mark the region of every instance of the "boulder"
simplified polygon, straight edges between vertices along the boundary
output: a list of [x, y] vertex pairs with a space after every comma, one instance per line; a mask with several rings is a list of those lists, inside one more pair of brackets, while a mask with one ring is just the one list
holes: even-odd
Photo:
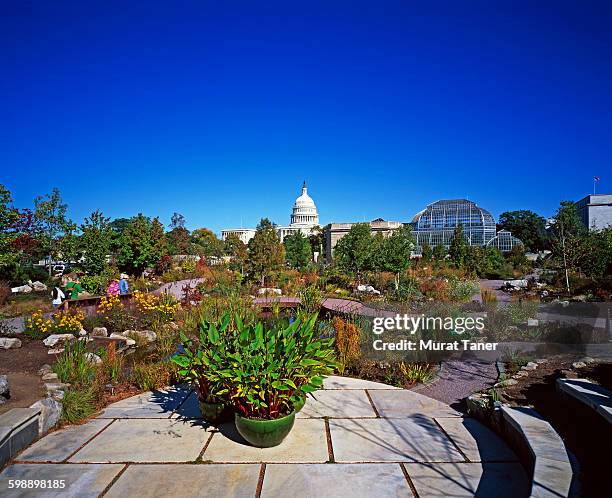
[[127, 330], [122, 334], [125, 336], [130, 337], [137, 340], [139, 339], [148, 342], [148, 343], [156, 341], [157, 336], [155, 332], [150, 330], [144, 330], [140, 331], [132, 330]]
[[38, 401], [31, 406], [31, 408], [42, 409], [39, 418], [39, 436], [41, 436], [47, 432], [59, 422], [62, 412], [62, 404], [51, 397], [46, 398]]
[[8, 379], [6, 375], [0, 375], [0, 397], [4, 397], [7, 398], [10, 396], [10, 392]]
[[34, 281], [36, 282], [29, 282], [29, 284], [33, 289], [36, 292], [40, 292], [47, 291], [48, 289], [47, 285], [39, 281]]
[[23, 286], [18, 286], [11, 289], [12, 293], [31, 293], [33, 288], [28, 285], [21, 285]]
[[42, 376], [42, 381], [46, 381], [44, 382], [51, 381], [56, 381], [58, 380], [58, 376], [56, 373], [50, 372], [51, 373], [46, 373], [43, 375]]
[[518, 384], [518, 380], [511, 378], [504, 380], [494, 385], [494, 387], [499, 388], [510, 386], [512, 386]]
[[106, 327], [94, 327], [92, 331], [91, 336], [94, 337], [108, 337], [108, 332]]
[[42, 365], [38, 372], [38, 374], [42, 376], [43, 375], [54, 372], [53, 371], [52, 368], [49, 364], [46, 364]]
[[3, 349], [15, 349], [19, 348], [23, 345], [22, 344], [21, 340], [16, 338], [0, 337], [0, 348]]
[[577, 361], [572, 364], [572, 368], [577, 369], [583, 368], [586, 367], [586, 363], [582, 361]]
[[282, 290], [278, 288], [261, 288], [257, 291], [259, 295], [282, 295]]
[[49, 347], [55, 346], [59, 342], [64, 343], [64, 342], [73, 340], [76, 338], [71, 334], [53, 334], [42, 340], [46, 347]]
[[83, 337], [87, 335], [87, 331], [84, 329], [80, 329], [79, 334], [79, 336]]
[[54, 355], [60, 354], [64, 351], [64, 347], [60, 347], [58, 348], [51, 348], [48, 350], [48, 354], [56, 354]]
[[87, 352], [86, 354], [85, 352], [85, 357], [88, 361], [89, 363], [94, 364], [98, 364], [102, 363], [102, 359], [97, 355], [96, 354], [91, 352]]
[[373, 287], [374, 286], [361, 284], [357, 286], [357, 291], [367, 293], [378, 295], [380, 295], [380, 291], [379, 291]]
[[128, 346], [133, 346], [137, 345], [135, 340], [120, 334], [116, 333], [111, 333], [110, 338], [118, 339], [123, 340], [126, 344]]

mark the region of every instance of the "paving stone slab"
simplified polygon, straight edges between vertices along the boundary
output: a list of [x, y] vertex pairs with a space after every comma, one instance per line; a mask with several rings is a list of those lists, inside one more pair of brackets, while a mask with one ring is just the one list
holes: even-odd
[[449, 406], [433, 399], [409, 390], [388, 391], [382, 390], [368, 390], [371, 398], [378, 412], [381, 417], [396, 418], [412, 417], [415, 414], [426, 415], [433, 417], [450, 417], [455, 416], [460, 417], [462, 414], [454, 410]]
[[260, 470], [260, 464], [231, 464], [207, 465], [197, 464], [153, 465], [145, 464], [143, 465], [130, 465], [117, 481], [113, 485], [105, 496], [107, 498], [143, 497], [148, 498], [164, 497], [181, 498], [197, 497], [216, 498], [253, 498], [256, 493]]
[[125, 399], [110, 405], [102, 412], [100, 418], [169, 418], [173, 412], [188, 395], [190, 390], [184, 387], [173, 387], [166, 390], [158, 390], [145, 393]]
[[335, 376], [328, 376], [323, 380], [324, 389], [342, 389], [346, 390], [359, 389], [371, 389], [394, 390], [401, 390], [398, 387], [380, 383], [371, 381], [347, 377]]
[[[98, 497], [122, 469], [124, 465], [64, 464], [16, 464], [8, 467], [0, 474], [0, 495], [7, 498], [22, 497], [44, 498], [49, 497], [76, 497], [81, 498]], [[40, 488], [22, 489], [8, 489], [8, 482], [10, 480], [51, 480], [64, 481], [66, 487], [59, 489], [44, 489]]]
[[514, 498], [524, 496], [529, 496], [529, 480], [522, 466], [518, 463], [442, 463], [438, 464], [403, 464], [420, 498], [455, 497], [462, 497], [471, 498], [476, 497]]
[[337, 498], [370, 498], [411, 496], [411, 492], [399, 464], [288, 464], [280, 465], [270, 464], [266, 467], [261, 496], [272, 498], [284, 496], [299, 497], [323, 497], [327, 496]]
[[466, 460], [430, 417], [416, 416], [410, 419], [331, 419], [329, 423], [335, 460], [342, 463], [363, 462], [394, 462], [409, 461], [426, 462], [441, 461], [458, 462]]
[[49, 434], [39, 440], [19, 455], [16, 460], [25, 461], [48, 462], [62, 462], [94, 436], [112, 422], [112, 420], [104, 419], [94, 419], [82, 425], [71, 426]]
[[186, 421], [167, 419], [126, 419], [116, 421], [105, 429], [101, 434], [70, 458], [70, 462], [110, 463], [117, 462], [187, 462], [194, 461], [199, 455], [210, 435], [207, 427], [198, 421]]
[[451, 417], [449, 418], [437, 418], [436, 420], [447, 434], [460, 449], [468, 458], [471, 462], [504, 461], [518, 461], [517, 456], [500, 437], [487, 427], [475, 419], [469, 418], [463, 418]]
[[308, 396], [305, 406], [298, 414], [298, 418], [315, 417], [333, 417], [340, 418], [363, 417], [375, 417], [376, 415], [368, 398], [365, 390], [324, 390], [313, 393], [314, 397]]
[[249, 445], [237, 432], [233, 423], [222, 424], [219, 432], [215, 433], [202, 457], [203, 461], [224, 462], [247, 462], [251, 463], [268, 462], [296, 462], [313, 463], [326, 462], [329, 458], [324, 419], [296, 419], [294, 427], [288, 436], [280, 445], [272, 448], [256, 448]]

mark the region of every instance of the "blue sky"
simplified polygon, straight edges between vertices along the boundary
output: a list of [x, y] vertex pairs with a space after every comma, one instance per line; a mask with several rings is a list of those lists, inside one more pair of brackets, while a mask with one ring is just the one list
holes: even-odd
[[592, 191], [592, 176], [600, 176], [599, 192], [612, 192], [612, 2], [575, 1], [321, 2], [266, 2], [266, 7], [247, 2], [69, 2], [5, 1], [0, 4], [0, 175], [21, 208], [31, 205], [34, 197], [59, 187], [76, 221], [97, 208], [114, 218], [143, 212], [167, 223], [175, 210], [186, 216], [188, 228], [254, 226], [263, 215], [280, 224], [288, 224], [291, 206], [305, 178], [319, 209], [321, 222], [363, 221], [379, 217], [406, 222], [428, 203], [443, 198], [468, 197], [498, 216], [501, 211], [525, 208], [550, 216], [561, 199], [578, 199]]

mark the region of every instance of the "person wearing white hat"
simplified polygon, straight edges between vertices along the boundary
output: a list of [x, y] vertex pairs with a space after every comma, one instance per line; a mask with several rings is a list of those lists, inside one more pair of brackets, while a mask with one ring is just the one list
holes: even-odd
[[121, 295], [127, 294], [129, 290], [128, 279], [128, 275], [123, 273], [120, 276], [119, 286], [119, 290]]

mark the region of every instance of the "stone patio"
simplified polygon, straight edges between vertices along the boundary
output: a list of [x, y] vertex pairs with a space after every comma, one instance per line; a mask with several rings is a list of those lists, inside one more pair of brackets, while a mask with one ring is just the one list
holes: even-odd
[[[477, 496], [515, 497], [528, 496], [529, 481], [517, 458], [501, 439], [474, 419], [466, 418], [446, 405], [416, 393], [366, 381], [331, 376], [325, 382], [326, 389], [316, 393], [316, 400], [309, 399], [286, 440], [279, 447], [260, 449], [247, 445], [230, 422], [215, 429], [200, 419], [196, 396], [183, 386], [132, 397], [109, 406], [96, 419], [49, 434], [25, 450], [0, 475], [0, 496], [120, 496], [293, 497]], [[65, 488], [56, 490], [26, 489], [8, 489], [8, 479], [65, 479]]]

